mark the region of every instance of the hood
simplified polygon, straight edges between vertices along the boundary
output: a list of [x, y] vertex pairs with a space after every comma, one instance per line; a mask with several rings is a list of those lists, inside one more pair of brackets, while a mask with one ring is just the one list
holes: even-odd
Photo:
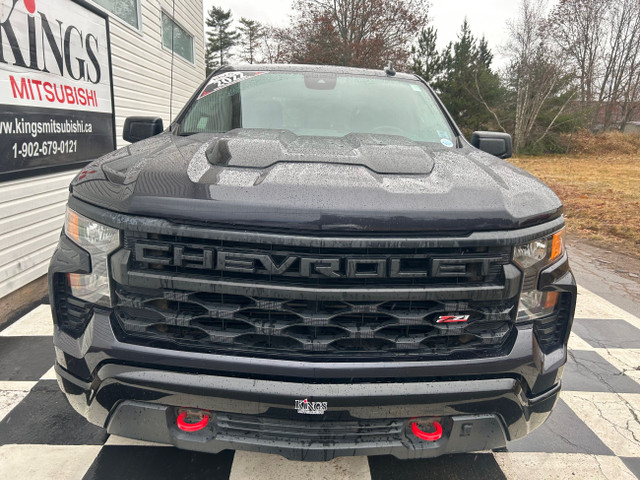
[[72, 183], [72, 195], [80, 200], [121, 213], [163, 218], [181, 222], [219, 225], [238, 228], [283, 229], [293, 231], [323, 231], [435, 233], [515, 229], [548, 221], [561, 215], [562, 203], [549, 188], [534, 177], [506, 162], [467, 145], [457, 148], [415, 142], [399, 136], [351, 134], [341, 138], [297, 136], [289, 131], [257, 130], [237, 130], [222, 134], [202, 134], [180, 137], [167, 132], [110, 153], [86, 167]]

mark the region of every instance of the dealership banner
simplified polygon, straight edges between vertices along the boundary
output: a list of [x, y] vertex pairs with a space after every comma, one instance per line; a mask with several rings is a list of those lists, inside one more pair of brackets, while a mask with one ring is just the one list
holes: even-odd
[[108, 20], [104, 13], [79, 0], [0, 0], [0, 179], [39, 174], [48, 171], [77, 167], [114, 149], [115, 142], [113, 102]]

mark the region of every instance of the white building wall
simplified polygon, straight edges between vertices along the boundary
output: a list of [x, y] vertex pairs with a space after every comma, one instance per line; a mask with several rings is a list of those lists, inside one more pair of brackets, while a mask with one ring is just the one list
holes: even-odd
[[[57, 242], [63, 222], [69, 183], [77, 172], [73, 171], [32, 177], [0, 183], [0, 298], [46, 274], [48, 263]], [[166, 128], [170, 120], [169, 112], [171, 53], [162, 46], [162, 10], [171, 17], [172, 7], [170, 0], [141, 0], [141, 29], [136, 29], [110, 14], [110, 28], [117, 140], [119, 148], [127, 143], [122, 140], [122, 129], [125, 117], [136, 115], [162, 117]], [[174, 63], [173, 116], [175, 116], [205, 77], [204, 52], [204, 25], [202, 0], [175, 0], [175, 21], [194, 37], [194, 65], [175, 54]]]
[[[162, 10], [171, 17], [172, 5], [170, 0], [141, 0], [141, 30], [136, 29], [118, 18], [111, 18], [110, 25], [116, 120], [116, 131], [118, 135], [118, 146], [124, 145], [121, 136], [123, 124], [126, 116], [162, 116], [166, 128], [169, 123], [169, 113], [171, 52], [162, 46]], [[194, 37], [194, 51], [195, 65], [174, 54], [174, 77], [173, 112], [174, 118], [204, 79], [205, 74], [204, 53], [204, 25], [202, 0], [175, 0], [175, 21]]]
[[65, 172], [54, 174], [17, 180], [0, 184], [0, 298], [37, 279], [46, 273], [49, 260], [57, 242], [63, 221], [69, 183], [76, 173]]

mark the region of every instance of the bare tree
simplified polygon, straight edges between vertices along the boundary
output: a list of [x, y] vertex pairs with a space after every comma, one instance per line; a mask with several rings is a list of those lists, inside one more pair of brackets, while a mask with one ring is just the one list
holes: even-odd
[[561, 58], [548, 36], [546, 12], [546, 2], [542, 0], [521, 0], [518, 17], [508, 25], [510, 40], [506, 47], [511, 59], [507, 73], [506, 80], [515, 95], [514, 150], [519, 153], [526, 145], [538, 142], [548, 134], [572, 97], [570, 93], [555, 115], [543, 128], [541, 136], [533, 139], [534, 129], [543, 109], [560, 96], [566, 95], [567, 75]]
[[594, 100], [594, 93], [597, 89], [598, 77], [603, 58], [603, 48], [607, 35], [607, 27], [606, 22], [611, 0], [563, 0], [554, 8], [550, 17], [548, 30], [578, 72], [580, 95], [579, 99], [585, 105]]
[[600, 104], [606, 102], [606, 106], [603, 126], [606, 130], [612, 125], [614, 113], [626, 102], [632, 102], [638, 98], [631, 98], [637, 76], [640, 72], [640, 60], [639, 56], [640, 42], [640, 0], [613, 0], [613, 6], [610, 12], [609, 23], [610, 34], [607, 54], [605, 59], [604, 72], [598, 100]]
[[580, 99], [583, 109], [593, 109], [592, 127], [601, 124], [606, 129], [617, 123], [622, 129], [635, 110], [639, 99], [638, 85], [640, 73], [640, 0], [561, 0], [551, 14], [549, 31], [561, 50], [578, 72], [578, 84], [580, 91]]
[[427, 13], [428, 6], [426, 0], [297, 0], [294, 4], [295, 15], [292, 29], [295, 34], [295, 41], [292, 46], [295, 61], [303, 63], [329, 63], [342, 65], [378, 68], [388, 60], [393, 60], [395, 64], [404, 65], [409, 57], [411, 43], [428, 20]]
[[292, 33], [288, 29], [271, 26], [266, 26], [262, 31], [259, 41], [258, 49], [261, 56], [261, 61], [265, 63], [289, 63], [291, 60], [291, 54], [290, 45], [294, 42]]
[[622, 118], [620, 124], [620, 129], [624, 130], [627, 123], [637, 116], [640, 111], [640, 69], [637, 64], [637, 58], [636, 61], [635, 68], [630, 69], [633, 71], [628, 75], [628, 82], [625, 88], [625, 95], [622, 102]]

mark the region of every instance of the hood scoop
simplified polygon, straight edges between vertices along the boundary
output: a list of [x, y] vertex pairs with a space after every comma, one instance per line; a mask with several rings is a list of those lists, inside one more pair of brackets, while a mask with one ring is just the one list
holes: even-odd
[[111, 182], [116, 184], [123, 185], [126, 179], [127, 174], [126, 170], [122, 171], [117, 170], [107, 165], [102, 165], [102, 169], [107, 179]]
[[213, 143], [208, 149], [207, 149], [205, 153], [208, 160], [211, 165], [216, 166], [227, 166], [231, 160], [232, 156], [229, 146], [229, 138], [223, 138]]
[[363, 166], [379, 174], [429, 175], [434, 167], [434, 162], [429, 146], [414, 142], [404, 137], [388, 135], [352, 134], [341, 137], [298, 136], [289, 131], [257, 130], [236, 130], [212, 140], [205, 152], [208, 162], [215, 167], [225, 167], [267, 169], [278, 163], [313, 163], [338, 164]]

